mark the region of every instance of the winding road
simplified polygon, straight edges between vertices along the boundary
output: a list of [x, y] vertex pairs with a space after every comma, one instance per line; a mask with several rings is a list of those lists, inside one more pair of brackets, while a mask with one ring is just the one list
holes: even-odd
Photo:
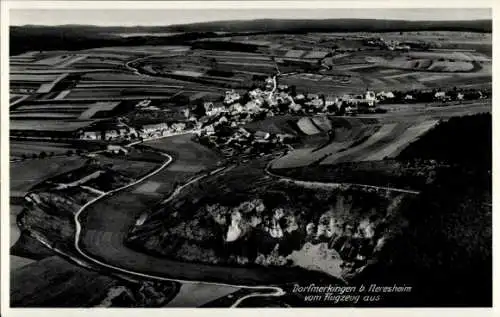
[[[86, 203], [75, 213], [74, 218], [76, 230], [74, 244], [75, 248], [83, 259], [99, 267], [111, 270], [115, 272], [145, 279], [183, 283], [204, 284], [237, 287], [256, 290], [257, 292], [246, 295], [243, 299], [239, 299], [232, 307], [238, 306], [245, 298], [264, 296], [280, 296], [285, 293], [280, 287], [265, 285], [252, 285], [262, 278], [261, 273], [246, 269], [222, 267], [180, 262], [151, 256], [147, 254], [134, 251], [123, 245], [124, 238], [131, 224], [137, 217], [137, 212], [145, 210], [139, 203], [137, 206], [121, 205], [119, 195], [125, 195], [130, 196], [131, 192], [127, 191], [146, 181], [158, 176], [173, 164], [174, 160], [169, 154], [161, 154], [167, 158], [163, 164], [155, 170], [132, 183], [105, 193]], [[173, 199], [186, 188], [206, 177], [211, 176], [229, 169], [231, 167], [222, 167], [196, 177], [177, 187], [163, 202], [167, 202]], [[215, 276], [223, 274], [228, 277], [235, 276], [235, 281], [248, 279], [248, 284], [214, 282], [210, 281], [211, 271]], [[117, 208], [109, 209], [105, 208], [101, 209], [97, 207], [111, 197], [119, 203], [112, 204]], [[102, 226], [99, 232], [93, 226], [97, 217]], [[172, 275], [177, 276], [186, 276], [186, 279], [171, 278]], [[135, 209], [135, 214], [127, 212]], [[206, 276], [208, 280], [200, 279]], [[91, 230], [86, 230], [87, 225]], [[244, 279], [238, 279], [243, 275]], [[193, 272], [187, 275], [186, 272]]]

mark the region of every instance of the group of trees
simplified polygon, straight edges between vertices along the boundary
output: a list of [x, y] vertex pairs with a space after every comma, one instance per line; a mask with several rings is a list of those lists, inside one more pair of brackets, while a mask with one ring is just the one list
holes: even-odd
[[397, 159], [400, 160], [410, 160], [421, 159], [442, 161], [451, 164], [455, 164], [477, 166], [481, 166], [487, 169], [491, 169], [492, 161], [492, 115], [487, 113], [469, 116], [455, 117], [445, 122], [440, 123], [401, 152]]
[[453, 118], [438, 125], [402, 151], [397, 159], [403, 162], [433, 160], [447, 163], [448, 167], [436, 169], [434, 178], [422, 188], [421, 194], [400, 211], [408, 221], [408, 229], [403, 231], [387, 245], [385, 251], [380, 254], [380, 263], [364, 271], [356, 280], [360, 283], [405, 283], [413, 287], [412, 293], [385, 298], [379, 305], [423, 306], [490, 306], [492, 299], [491, 285], [492, 277], [492, 175], [492, 119], [490, 113]]
[[[375, 239], [368, 245], [373, 246], [379, 234], [365, 236], [361, 230], [363, 220], [373, 222], [376, 209], [380, 209], [379, 219], [384, 217], [383, 209], [390, 201], [373, 193], [357, 192], [356, 198], [351, 192], [311, 189], [307, 189], [291, 184], [275, 184], [259, 185], [259, 193], [231, 193], [229, 183], [223, 188], [203, 190], [203, 194], [198, 203], [182, 199], [182, 212], [172, 212], [172, 207], [166, 208], [161, 214], [157, 214], [158, 220], [151, 220], [145, 233], [140, 234], [141, 238], [135, 240], [134, 247], [144, 248], [153, 253], [176, 258], [181, 260], [226, 265], [249, 265], [280, 266], [292, 264], [287, 258], [294, 250], [300, 250], [306, 241], [315, 244], [326, 241], [331, 249], [335, 249], [352, 261], [359, 253], [369, 258], [372, 248], [366, 248], [366, 240]], [[337, 229], [334, 234], [326, 234], [333, 220]], [[236, 240], [225, 241], [230, 231], [237, 234]], [[308, 231], [311, 223], [315, 224], [312, 235]], [[249, 186], [255, 186], [253, 181], [247, 176]], [[180, 201], [173, 205], [179, 206]]]
[[43, 159], [52, 157], [57, 156], [61, 156], [65, 155], [66, 156], [81, 155], [85, 152], [81, 149], [79, 149], [73, 150], [70, 149], [65, 152], [62, 152], [57, 154], [53, 151], [49, 152], [42, 151], [39, 153], [33, 153], [30, 155], [24, 153], [20, 155], [21, 160], [34, 159]]

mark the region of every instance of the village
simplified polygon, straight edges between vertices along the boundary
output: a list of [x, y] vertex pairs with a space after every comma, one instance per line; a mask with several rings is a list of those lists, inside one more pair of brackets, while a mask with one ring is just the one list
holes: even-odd
[[[278, 83], [278, 75], [266, 79], [264, 85], [242, 93], [228, 89], [221, 100], [200, 102], [180, 108], [181, 115], [176, 120], [168, 122], [153, 122], [137, 126], [128, 125], [124, 119], [119, 117], [110, 122], [98, 122], [78, 132], [78, 137], [82, 140], [96, 140], [105, 141], [113, 145], [107, 150], [114, 149], [113, 144], [122, 145], [134, 141], [141, 141], [187, 133], [194, 133], [194, 140], [211, 148], [219, 150], [225, 157], [241, 156], [246, 157], [266, 155], [276, 150], [289, 148], [297, 137], [291, 134], [272, 134], [262, 131], [253, 131], [243, 128], [247, 124], [270, 117], [287, 115], [306, 116], [321, 115], [354, 116], [361, 114], [383, 113], [388, 111], [378, 106], [386, 104], [413, 103], [445, 103], [488, 98], [492, 92], [471, 89], [467, 90], [416, 90], [404, 92], [398, 91], [382, 91], [376, 92], [368, 90], [358, 95], [348, 94], [341, 96], [296, 93], [296, 87]], [[138, 111], [148, 111], [156, 108], [149, 106], [152, 100], [142, 100], [135, 105]]]

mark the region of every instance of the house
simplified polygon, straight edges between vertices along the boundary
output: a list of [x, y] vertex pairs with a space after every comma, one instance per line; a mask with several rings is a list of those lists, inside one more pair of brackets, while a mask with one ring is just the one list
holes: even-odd
[[395, 98], [395, 95], [391, 92], [389, 92], [391, 91], [387, 92], [382, 91], [376, 94], [377, 98], [385, 100], [386, 99], [390, 99]]
[[102, 139], [102, 135], [101, 131], [83, 131], [80, 135], [80, 139], [91, 140], [100, 140]]
[[235, 104], [231, 105], [230, 109], [232, 113], [238, 113], [243, 112], [244, 108], [240, 103], [233, 103]]
[[289, 86], [285, 84], [279, 84], [278, 86], [278, 90], [283, 91], [284, 91], [288, 90]]
[[325, 97], [325, 105], [326, 107], [335, 105], [339, 100], [339, 98], [334, 96], [330, 96], [332, 95]]
[[114, 154], [128, 154], [128, 150], [125, 148], [121, 146], [117, 145], [108, 145], [107, 147], [107, 151]]
[[215, 116], [223, 112], [225, 112], [227, 111], [224, 105], [220, 104], [218, 104], [218, 105], [211, 102], [208, 102], [204, 104], [206, 115], [211, 116]]
[[224, 104], [229, 105], [230, 105], [239, 100], [240, 100], [241, 96], [236, 91], [232, 90], [228, 91], [227, 90], [224, 99]]
[[267, 140], [270, 138], [270, 133], [262, 131], [258, 131], [254, 133], [254, 136], [256, 139]]
[[410, 101], [414, 100], [414, 97], [412, 95], [408, 94], [406, 96], [405, 94], [404, 100], [406, 101]]
[[155, 124], [149, 124], [143, 125], [142, 129], [141, 130], [143, 134], [149, 134], [157, 132], [164, 130], [168, 130], [168, 126], [167, 123], [159, 123]]
[[290, 134], [277, 134], [276, 137], [278, 138], [279, 142], [284, 143], [284, 142], [293, 140], [296, 137]]
[[298, 104], [293, 103], [289, 105], [289, 109], [292, 111], [295, 111], [296, 112], [301, 110], [303, 108]]
[[108, 130], [104, 132], [104, 139], [106, 140], [110, 140], [115, 139], [119, 137], [120, 137], [120, 132], [118, 130], [112, 129], [114, 130]]
[[274, 80], [270, 77], [268, 77], [265, 81], [265, 86], [266, 90], [272, 90], [274, 86]]
[[447, 93], [443, 91], [439, 91], [434, 94], [434, 98], [437, 100], [444, 101], [446, 101], [450, 99], [450, 97], [445, 94]]
[[242, 134], [243, 136], [247, 137], [247, 138], [251, 136], [251, 133], [247, 130], [245, 128], [241, 128], [237, 130], [239, 131], [238, 132]]
[[261, 109], [262, 102], [260, 100], [256, 99], [257, 100], [253, 100], [247, 103], [245, 106], [247, 112], [259, 112]]
[[262, 92], [263, 93], [261, 89], [257, 88], [257, 89], [252, 90], [248, 93], [250, 97], [254, 99], [262, 96]]
[[318, 109], [319, 109], [323, 107], [323, 101], [320, 99], [314, 99], [310, 101], [305, 104], [311, 106]]
[[186, 124], [181, 122], [177, 123], [175, 123], [171, 125], [171, 130], [173, 130], [175, 132], [180, 132], [185, 130], [186, 128]]
[[89, 140], [110, 140], [118, 138], [125, 138], [133, 136], [138, 137], [137, 132], [134, 128], [126, 126], [120, 123], [114, 123], [110, 124], [106, 123], [107, 124], [100, 124], [94, 125], [83, 130], [80, 130], [78, 134], [80, 139]]
[[307, 94], [307, 99], [314, 100], [312, 99], [317, 99], [320, 97], [316, 94], [311, 93]]
[[182, 110], [182, 113], [184, 117], [189, 119], [191, 117], [191, 113], [189, 108], [186, 108]]
[[205, 131], [207, 135], [214, 135], [215, 133], [215, 129], [213, 125], [209, 125], [205, 127], [204, 130]]
[[229, 121], [226, 116], [222, 116], [217, 122], [217, 124], [220, 124], [229, 122]]

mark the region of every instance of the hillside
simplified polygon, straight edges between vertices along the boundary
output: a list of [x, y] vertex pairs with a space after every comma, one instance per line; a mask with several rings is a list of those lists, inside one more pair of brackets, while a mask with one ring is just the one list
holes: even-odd
[[[412, 31], [455, 31], [491, 33], [492, 27], [491, 20], [458, 21], [413, 21], [391, 20], [356, 19], [299, 20], [298, 20], [262, 19], [262, 20], [240, 21], [222, 21], [165, 26], [144, 26], [122, 27], [114, 26], [104, 27], [89, 25], [71, 25], [51, 26], [31, 25], [10, 27], [10, 54], [13, 55], [32, 50], [74, 50], [105, 46], [158, 45], [171, 45], [182, 44], [196, 39], [223, 36], [213, 32], [244, 33], [296, 33], [319, 32], [389, 32]], [[132, 36], [124, 38], [117, 35], [127, 33], [167, 33], [169, 32], [182, 32], [186, 33], [162, 37], [148, 36]]]
[[234, 20], [187, 24], [168, 27], [168, 31], [181, 31], [185, 32], [204, 31], [248, 32], [278, 32], [282, 31], [289, 32], [359, 32], [363, 31], [370, 32], [418, 31], [459, 31], [482, 32], [492, 32], [491, 20], [454, 21], [415, 21], [393, 20], [361, 19], [324, 19], [320, 20], [300, 19], [260, 19], [247, 21]]

